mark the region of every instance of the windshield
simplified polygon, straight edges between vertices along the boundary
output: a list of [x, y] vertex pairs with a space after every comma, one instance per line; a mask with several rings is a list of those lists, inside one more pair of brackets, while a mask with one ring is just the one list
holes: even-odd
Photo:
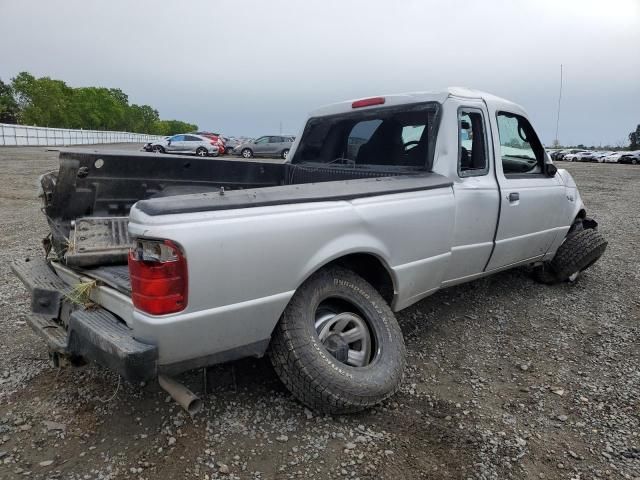
[[357, 166], [400, 166], [420, 168], [430, 168], [437, 127], [439, 104], [431, 103], [416, 104], [370, 109], [329, 116], [311, 118], [307, 123], [292, 163], [315, 163]]

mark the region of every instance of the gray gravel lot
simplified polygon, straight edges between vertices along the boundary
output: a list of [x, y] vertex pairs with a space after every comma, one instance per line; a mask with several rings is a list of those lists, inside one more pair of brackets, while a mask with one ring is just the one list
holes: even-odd
[[[45, 345], [24, 322], [30, 298], [7, 266], [12, 258], [40, 255], [40, 240], [48, 231], [35, 196], [37, 176], [57, 167], [57, 154], [41, 148], [0, 148], [0, 353], [0, 478], [50, 479], [294, 478], [565, 479], [640, 479], [640, 235], [640, 166], [609, 164], [557, 163], [575, 176], [590, 215], [596, 218], [610, 245], [604, 257], [574, 285], [545, 286], [534, 283], [525, 270], [515, 270], [440, 292], [398, 314], [408, 348], [408, 368], [401, 392], [378, 408], [350, 417], [317, 416], [296, 402], [278, 381], [266, 359], [252, 359], [212, 368], [209, 373], [210, 393], [204, 411], [192, 420], [155, 385], [119, 385], [117, 376], [97, 366], [57, 370], [48, 365]], [[180, 378], [195, 390], [202, 390], [202, 374], [196, 371]]]

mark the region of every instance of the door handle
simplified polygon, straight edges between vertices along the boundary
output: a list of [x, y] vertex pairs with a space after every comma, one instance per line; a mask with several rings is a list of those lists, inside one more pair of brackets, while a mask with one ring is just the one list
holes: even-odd
[[509, 194], [508, 198], [509, 202], [514, 202], [518, 201], [520, 197], [518, 192], [513, 192]]

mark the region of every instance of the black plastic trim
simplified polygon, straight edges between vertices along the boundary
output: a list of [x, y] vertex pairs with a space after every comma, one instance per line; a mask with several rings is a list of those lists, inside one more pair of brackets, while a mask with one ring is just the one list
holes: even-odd
[[426, 173], [411, 175], [357, 179], [305, 184], [286, 185], [282, 186], [230, 191], [222, 193], [206, 193], [144, 200], [137, 202], [136, 208], [145, 214], [153, 216], [160, 215], [189, 213], [290, 204], [330, 201], [346, 201], [359, 198], [410, 192], [450, 187], [453, 183], [449, 178], [435, 173]]

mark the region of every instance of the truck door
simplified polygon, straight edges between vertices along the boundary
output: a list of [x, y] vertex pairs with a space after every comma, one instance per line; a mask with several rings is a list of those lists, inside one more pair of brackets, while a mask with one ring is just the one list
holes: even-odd
[[[449, 285], [468, 280], [471, 276], [482, 274], [491, 254], [499, 210], [499, 194], [497, 182], [492, 168], [493, 156], [489, 141], [491, 137], [488, 133], [488, 120], [482, 104], [478, 103], [475, 107], [459, 106], [457, 113], [457, 170], [450, 172], [450, 178], [454, 179], [453, 187], [456, 201], [455, 228], [450, 260], [444, 284]], [[451, 147], [454, 152], [456, 147], [452, 143]]]
[[562, 206], [566, 203], [564, 186], [558, 176], [549, 176], [544, 173], [545, 153], [544, 148], [528, 120], [523, 116], [505, 111], [497, 111], [496, 116], [498, 134], [494, 139], [496, 154], [499, 159], [496, 166], [496, 171], [501, 193], [501, 208], [494, 250], [486, 270], [489, 271], [518, 263], [540, 259], [547, 251], [555, 238], [563, 228], [563, 211]]

